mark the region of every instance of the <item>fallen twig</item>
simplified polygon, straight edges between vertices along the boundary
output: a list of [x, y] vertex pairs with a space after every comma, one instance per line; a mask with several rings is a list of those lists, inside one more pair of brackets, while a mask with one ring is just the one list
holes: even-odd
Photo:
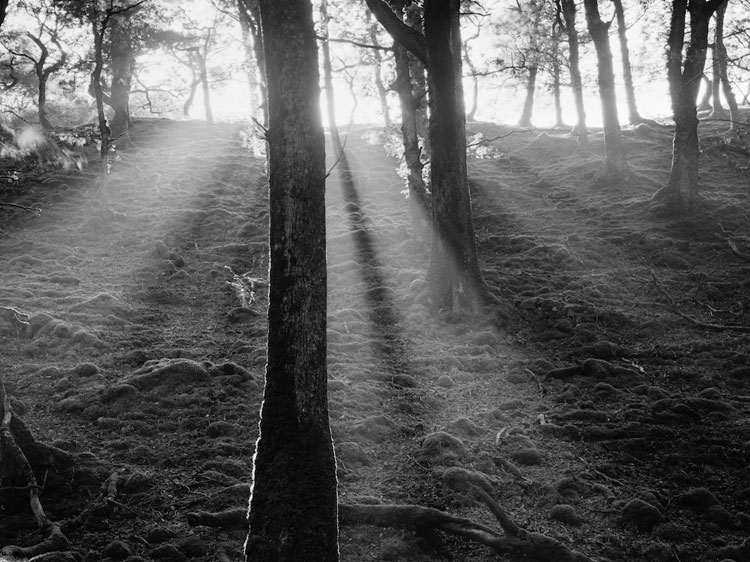
[[38, 215], [42, 213], [42, 209], [27, 206], [14, 203], [4, 202], [0, 202], [0, 206], [5, 207], [18, 208], [28, 212], [30, 212]]

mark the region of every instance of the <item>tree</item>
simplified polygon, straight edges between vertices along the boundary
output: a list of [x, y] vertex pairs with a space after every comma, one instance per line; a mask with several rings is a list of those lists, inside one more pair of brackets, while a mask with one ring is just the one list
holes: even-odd
[[246, 54], [246, 60], [251, 96], [251, 111], [260, 121], [263, 126], [267, 125], [268, 118], [267, 109], [267, 89], [265, 81], [265, 63], [260, 18], [260, 11], [258, 0], [237, 0], [239, 21], [243, 35]]
[[[558, 14], [558, 21], [568, 37], [571, 85], [574, 96], [577, 118], [577, 122], [574, 131], [578, 139], [579, 145], [585, 145], [588, 138], [581, 72], [580, 71], [579, 40], [576, 22], [576, 9], [575, 0], [556, 0]], [[563, 21], [559, 16], [562, 12]]]
[[310, 0], [260, 0], [269, 97], [269, 127], [267, 133], [270, 161], [270, 276], [266, 378], [249, 511], [249, 532], [245, 547], [246, 558], [255, 562], [297, 562], [301, 560], [328, 562], [338, 561], [336, 469], [328, 418], [326, 348], [325, 147], [319, 104], [320, 99], [317, 49]]
[[[672, 160], [669, 178], [666, 185], [656, 192], [653, 198], [655, 205], [670, 213], [689, 214], [695, 211], [699, 202], [699, 180], [698, 176], [700, 152], [696, 103], [698, 91], [705, 64], [710, 20], [714, 12], [725, 0], [673, 0], [668, 43], [667, 71], [675, 125]], [[690, 42], [685, 50], [685, 28], [688, 11], [690, 15]]]
[[628, 108], [628, 118], [631, 125], [637, 124], [643, 121], [637, 107], [630, 55], [627, 37], [627, 30], [622, 0], [612, 0], [614, 5], [620, 49], [623, 72], [623, 78]]
[[540, 51], [539, 36], [541, 35], [540, 24], [544, 7], [544, 2], [533, 0], [528, 3], [528, 11], [518, 8], [518, 20], [516, 24], [529, 30], [528, 37], [530, 42], [518, 51], [523, 61], [520, 66], [526, 69], [528, 73], [526, 83], [526, 88], [524, 102], [518, 125], [522, 127], [530, 127], [533, 112], [534, 98], [539, 67]]
[[601, 18], [598, 5], [598, 0], [584, 0], [584, 4], [588, 28], [596, 49], [598, 65], [598, 84], [602, 110], [605, 147], [605, 158], [603, 168], [598, 174], [598, 179], [606, 183], [618, 181], [626, 177], [629, 173], [618, 115], [612, 57], [608, 33], [611, 22], [606, 24]]
[[426, 0], [424, 7], [424, 35], [407, 25], [381, 0], [365, 0], [373, 13], [390, 34], [427, 66], [430, 115], [429, 132], [431, 151], [431, 178], [433, 234], [427, 276], [431, 303], [434, 309], [457, 310], [477, 310], [487, 295], [479, 268], [467, 175], [464, 101], [462, 84], [461, 43], [459, 17], [459, 2], [455, 0]]
[[[729, 107], [730, 126], [730, 130], [734, 130], [740, 119], [738, 105], [729, 80], [728, 73], [728, 59], [727, 50], [724, 41], [724, 20], [726, 9], [728, 4], [728, 0], [719, 5], [716, 11], [715, 18], [715, 37], [713, 54], [718, 71], [718, 80], [720, 80], [722, 91]], [[717, 100], [718, 98], [715, 94], [713, 99]]]
[[132, 34], [131, 17], [135, 11], [130, 11], [113, 19], [110, 36], [111, 83], [109, 96], [104, 97], [106, 101], [114, 111], [111, 123], [111, 129], [112, 137], [121, 149], [130, 145], [129, 130], [130, 119], [129, 98], [135, 65], [135, 55], [132, 40]]
[[0, 0], [0, 28], [4, 22], [7, 12], [7, 8], [9, 1], [10, 0]]
[[66, 21], [65, 14], [44, 2], [35, 6], [23, 4], [23, 9], [35, 18], [36, 28], [20, 34], [15, 34], [15, 45], [6, 47], [11, 54], [30, 62], [37, 82], [37, 109], [39, 122], [43, 129], [51, 129], [52, 125], [49, 120], [47, 110], [47, 90], [50, 77], [64, 67], [67, 61], [67, 52], [61, 41], [61, 31], [70, 23]]

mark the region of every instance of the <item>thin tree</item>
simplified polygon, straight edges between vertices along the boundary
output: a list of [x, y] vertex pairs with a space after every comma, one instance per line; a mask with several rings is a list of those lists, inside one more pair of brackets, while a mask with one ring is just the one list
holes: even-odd
[[724, 21], [726, 9], [728, 4], [727, 0], [717, 8], [715, 16], [715, 29], [714, 56], [717, 60], [719, 77], [723, 93], [729, 107], [730, 126], [730, 130], [735, 129], [740, 120], [739, 110], [736, 99], [729, 80], [728, 73], [728, 59], [727, 50], [724, 41]]
[[601, 18], [598, 5], [598, 0], [584, 0], [584, 4], [588, 28], [596, 49], [598, 65], [598, 82], [602, 111], [604, 133], [605, 155], [603, 168], [598, 174], [598, 180], [607, 183], [619, 181], [626, 177], [629, 172], [617, 109], [613, 64], [608, 32], [611, 22], [605, 23]]
[[[716, 48], [716, 42], [708, 46], [711, 50], [712, 54], [711, 61], [711, 67], [713, 79], [711, 87], [711, 96], [713, 100], [713, 106], [710, 116], [712, 119], [725, 120], [728, 116], [726, 109], [725, 109], [721, 100], [721, 83], [719, 57]], [[717, 30], [715, 30], [715, 41], [717, 36]]]
[[336, 469], [328, 417], [327, 394], [326, 340], [325, 149], [321, 118], [317, 46], [310, 0], [260, 0], [269, 100], [269, 124], [267, 135], [270, 160], [270, 275], [266, 377], [259, 435], [253, 470], [253, 486], [248, 514], [249, 530], [244, 555], [254, 562], [338, 561]]
[[[576, 23], [576, 7], [575, 0], [556, 0], [558, 22], [562, 26], [568, 38], [571, 85], [576, 108], [577, 122], [573, 130], [578, 139], [579, 145], [587, 145], [588, 134], [584, 101], [582, 79], [580, 70], [579, 39]], [[562, 20], [559, 18], [562, 13]]]
[[254, 117], [260, 121], [263, 126], [267, 126], [267, 89], [265, 81], [265, 63], [258, 0], [237, 0], [239, 20], [243, 36], [243, 41], [246, 53], [246, 62], [249, 81], [251, 102], [251, 111]]
[[628, 110], [628, 119], [630, 124], [634, 125], [642, 122], [643, 120], [638, 110], [636, 99], [627, 35], [627, 30], [622, 0], [611, 0], [613, 1], [617, 23], [617, 28], [623, 72], [623, 78]]
[[[9, 53], [20, 58], [28, 60], [33, 67], [37, 82], [37, 108], [39, 121], [42, 128], [47, 130], [52, 128], [47, 113], [47, 87], [50, 76], [57, 72], [66, 64], [67, 54], [61, 43], [59, 34], [62, 23], [61, 18], [55, 18], [52, 27], [47, 24], [46, 18], [39, 22], [39, 29], [34, 32], [28, 31], [22, 35], [28, 39], [35, 45], [39, 52], [31, 54], [30, 49], [24, 49], [22, 45], [17, 48], [11, 47], [6, 47]], [[51, 53], [46, 41], [50, 42], [55, 48], [57, 52], [57, 59], [52, 64], [48, 64]]]
[[111, 122], [111, 135], [117, 144], [118, 148], [126, 148], [131, 144], [129, 133], [130, 120], [129, 99], [135, 65], [135, 55], [132, 36], [131, 19], [135, 9], [113, 19], [110, 34], [110, 49], [111, 71], [112, 76], [109, 96], [105, 96], [105, 100], [114, 112]]
[[[668, 43], [667, 69], [675, 126], [671, 169], [667, 184], [654, 194], [653, 200], [656, 205], [670, 213], [689, 214], [697, 209], [699, 201], [699, 169], [700, 149], [698, 133], [698, 121], [696, 104], [698, 91], [706, 60], [710, 19], [715, 11], [725, 0], [673, 0]], [[690, 42], [685, 50], [685, 30], [688, 10], [690, 14]]]
[[466, 159], [465, 117], [462, 81], [461, 43], [458, 0], [426, 0], [424, 4], [424, 35], [407, 25], [381, 0], [365, 0], [373, 13], [391, 35], [425, 64], [428, 70], [430, 121], [432, 213], [433, 233], [427, 279], [432, 305], [435, 309], [456, 310], [478, 310], [487, 295], [479, 268], [469, 192]]

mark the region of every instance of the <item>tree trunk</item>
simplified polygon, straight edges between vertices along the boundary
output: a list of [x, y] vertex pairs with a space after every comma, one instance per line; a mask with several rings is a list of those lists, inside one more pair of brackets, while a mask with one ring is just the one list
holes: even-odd
[[560, 56], [560, 28], [558, 27], [553, 31], [552, 54], [552, 81], [553, 96], [555, 111], [555, 127], [564, 129], [565, 125], [563, 115], [561, 96], [561, 79]]
[[320, 42], [322, 52], [324, 75], [324, 84], [326, 95], [326, 104], [329, 130], [332, 146], [337, 159], [343, 152], [343, 144], [340, 137], [336, 120], [335, 110], [336, 108], [334, 86], [333, 88], [332, 67], [330, 53], [330, 47], [328, 39], [328, 24], [329, 20], [327, 0], [321, 0], [319, 8], [322, 32], [322, 38]]
[[[111, 140], [111, 132], [108, 125], [104, 109], [104, 97], [101, 84], [101, 76], [104, 64], [103, 57], [103, 40], [106, 32], [107, 18], [103, 23], [92, 19], [92, 27], [94, 38], [94, 47], [95, 63], [91, 78], [91, 89], [93, 90], [97, 112], [99, 130], [101, 137], [100, 156], [103, 162], [107, 160]], [[105, 173], [107, 168], [105, 164]]]
[[654, 195], [653, 200], [669, 212], [679, 214], [690, 214], [696, 210], [699, 200], [699, 183], [698, 178], [700, 152], [696, 103], [700, 81], [705, 66], [710, 17], [722, 1], [690, 0], [690, 41], [683, 60], [683, 52], [688, 0], [674, 0], [669, 33], [667, 67], [675, 125], [672, 162], [668, 183]]
[[7, 8], [9, 1], [10, 0], [0, 0], [0, 27], [1, 27], [3, 23], [7, 13]]
[[129, 134], [130, 115], [129, 110], [129, 95], [135, 63], [135, 58], [128, 28], [128, 16], [114, 17], [111, 29], [111, 60], [112, 82], [109, 100], [109, 105], [113, 108], [114, 112], [111, 123], [112, 137], [119, 148], [126, 148], [131, 145]]
[[319, 103], [319, 78], [316, 41], [310, 0], [260, 0], [268, 75], [269, 111], [268, 141], [270, 158], [270, 276], [266, 378], [249, 513], [249, 532], [244, 555], [254, 562], [338, 561], [336, 469], [328, 417], [326, 351], [325, 150]]
[[420, 101], [413, 96], [409, 64], [409, 55], [405, 48], [396, 42], [394, 47], [396, 78], [394, 82], [394, 87], [399, 97], [401, 112], [401, 129], [404, 148], [404, 156], [408, 171], [407, 182], [414, 237], [418, 239], [423, 239], [427, 230], [427, 224], [429, 217], [429, 212], [425, 185], [422, 175], [424, 166], [421, 159], [421, 153], [417, 128], [417, 108]]
[[518, 126], [525, 127], [530, 127], [533, 110], [534, 98], [538, 68], [536, 65], [528, 67], [528, 78], [526, 86], [526, 90], [523, 108], [518, 124]]
[[737, 102], [728, 77], [727, 63], [728, 57], [726, 47], [723, 40], [724, 28], [724, 18], [728, 1], [726, 1], [717, 8], [715, 18], [715, 43], [714, 54], [718, 61], [719, 71], [719, 75], [724, 96], [729, 107], [730, 117], [730, 130], [734, 129], [741, 119]]
[[[375, 63], [373, 66], [373, 75], [377, 93], [380, 104], [385, 127], [392, 127], [392, 122], [388, 100], [388, 92], [383, 82], [382, 75], [383, 58], [379, 49], [373, 50], [373, 56]], [[370, 23], [370, 13], [368, 10], [367, 19], [369, 26], [368, 31], [371, 43], [375, 46], [379, 46], [377, 34], [377, 22]]]
[[560, 0], [565, 24], [565, 28], [569, 46], [571, 85], [574, 96], [577, 116], [577, 122], [574, 131], [578, 138], [579, 145], [587, 145], [588, 133], [586, 123], [586, 116], [583, 95], [583, 89], [580, 68], [579, 43], [578, 34], [576, 24], [576, 9], [575, 0]]
[[426, 0], [424, 10], [424, 25], [429, 73], [430, 134], [432, 147], [431, 168], [431, 187], [433, 195], [433, 222], [434, 230], [427, 279], [434, 308], [449, 310], [477, 310], [482, 304], [482, 281], [478, 263], [467, 173], [464, 105], [461, 78], [461, 45], [458, 0]]
[[638, 111], [633, 80], [627, 36], [627, 31], [622, 2], [622, 0], [613, 0], [618, 27], [618, 37], [620, 45], [621, 56], [623, 71], [623, 77], [627, 103], [629, 123], [635, 125], [643, 121]]
[[240, 25], [246, 28], [251, 38], [252, 50], [247, 50], [247, 59], [253, 59], [255, 64], [249, 64], [249, 71], [254, 70], [253, 66], [257, 67], [257, 72], [252, 72], [250, 79], [251, 88], [253, 83], [257, 89], [257, 94], [260, 99], [254, 108], [259, 114], [259, 119], [264, 127], [268, 125], [268, 111], [267, 107], [268, 101], [266, 78], [265, 57], [264, 53], [260, 19], [260, 9], [257, 0], [238, 0], [238, 5], [240, 17]]
[[704, 73], [702, 76], [702, 80], [705, 84], [705, 89], [701, 100], [697, 108], [697, 111], [707, 111], [712, 110], [711, 100], [712, 96], [713, 88], [713, 83]]
[[605, 157], [604, 166], [598, 175], [598, 180], [607, 183], [619, 181], [626, 177], [629, 173], [622, 137], [618, 114], [612, 58], [608, 33], [609, 25], [601, 20], [598, 7], [598, 0], [584, 0], [585, 9], [588, 28], [596, 49], [598, 64], [598, 81], [602, 110], [605, 146]]
[[206, 61], [207, 51], [202, 52], [196, 49], [195, 54], [199, 67], [199, 74], [202, 88], [204, 108], [206, 122], [209, 126], [214, 124], [214, 120], [211, 102], [210, 91], [210, 87], [208, 79], [207, 65]]
[[719, 58], [715, 43], [713, 45], [709, 45], [712, 51], [711, 64], [713, 80], [712, 83], [711, 93], [713, 100], [713, 108], [710, 117], [714, 119], [727, 119], [727, 113], [721, 101], [721, 82]]

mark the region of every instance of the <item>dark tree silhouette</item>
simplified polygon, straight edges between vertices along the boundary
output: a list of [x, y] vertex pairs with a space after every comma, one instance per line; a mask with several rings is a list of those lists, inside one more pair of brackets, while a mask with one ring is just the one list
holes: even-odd
[[135, 65], [135, 54], [132, 41], [132, 30], [130, 26], [132, 11], [113, 19], [110, 34], [110, 54], [112, 79], [109, 96], [105, 99], [114, 111], [111, 123], [112, 138], [115, 139], [119, 148], [125, 148], [130, 144], [129, 129], [130, 122], [129, 99]]
[[588, 133], [586, 123], [586, 116], [583, 95], [583, 89], [580, 69], [579, 40], [576, 22], [576, 7], [575, 0], [556, 0], [558, 11], [562, 13], [564, 24], [564, 29], [568, 39], [571, 85], [574, 96], [577, 117], [577, 121], [574, 132], [577, 136], [580, 145], [584, 145], [587, 143]]
[[433, 236], [427, 278], [432, 306], [436, 309], [459, 310], [477, 310], [486, 294], [478, 263], [467, 174], [464, 102], [461, 81], [461, 43], [459, 19], [459, 2], [455, 0], [426, 0], [424, 8], [424, 35], [404, 23], [383, 0], [367, 0], [367, 5], [391, 35], [425, 64], [428, 70], [430, 115], [429, 134], [431, 149], [431, 175]]
[[598, 81], [602, 110], [605, 144], [605, 157], [603, 169], [598, 173], [598, 180], [605, 182], [616, 182], [626, 177], [629, 173], [618, 115], [612, 57], [608, 33], [611, 22], [607, 23], [603, 22], [599, 13], [598, 0], [584, 0], [585, 9], [588, 28], [596, 49], [598, 65]]
[[[714, 12], [725, 0], [673, 0], [668, 45], [667, 67], [675, 127], [672, 162], [668, 182], [653, 197], [654, 202], [669, 213], [690, 214], [697, 208], [699, 199], [699, 180], [698, 176], [700, 152], [696, 103], [699, 87], [705, 64], [710, 20]], [[686, 18], [688, 10], [690, 14], [690, 40], [684, 54]]]
[[[718, 71], [718, 77], [725, 98], [729, 107], [730, 129], [734, 129], [740, 120], [739, 110], [736, 99], [729, 80], [728, 73], [728, 57], [726, 47], [724, 43], [724, 21], [726, 9], [729, 0], [727, 0], [717, 8], [715, 16], [715, 34], [714, 49], [713, 53]], [[714, 96], [716, 100], [719, 97]]]
[[627, 30], [622, 0], [613, 0], [618, 28], [617, 27], [623, 72], [623, 78], [628, 108], [628, 119], [630, 124], [634, 125], [643, 121], [637, 107], [630, 55], [627, 37]]
[[338, 560], [338, 536], [335, 462], [328, 418], [326, 350], [325, 150], [319, 105], [320, 98], [317, 48], [310, 0], [260, 0], [260, 8], [268, 73], [269, 125], [267, 136], [270, 158], [270, 276], [266, 380], [253, 477], [253, 488], [248, 515], [249, 531], [245, 549], [247, 558], [255, 562], [296, 562], [303, 560], [330, 562]]

